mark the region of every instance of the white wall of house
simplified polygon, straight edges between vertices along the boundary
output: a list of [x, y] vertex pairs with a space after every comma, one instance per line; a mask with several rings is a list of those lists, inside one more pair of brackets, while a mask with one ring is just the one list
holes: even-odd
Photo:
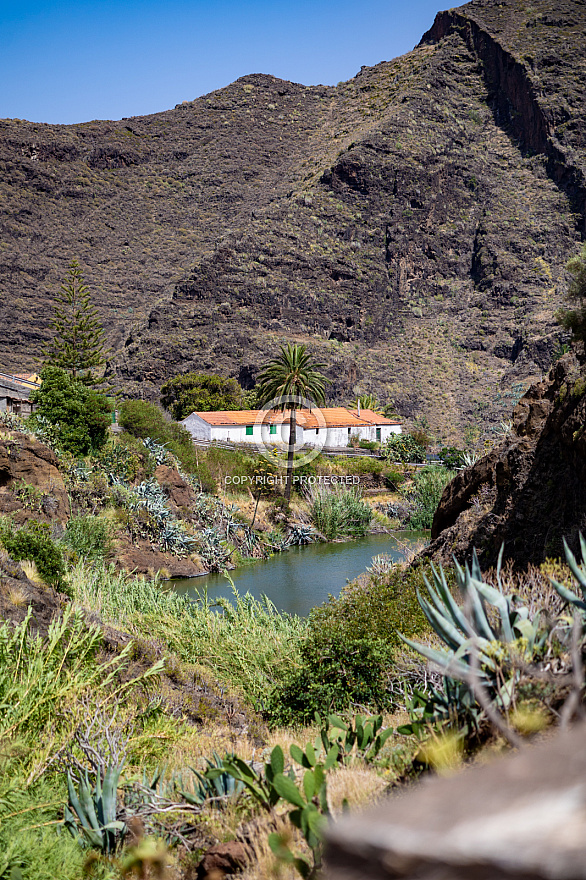
[[[327, 429], [327, 435], [326, 446], [331, 447], [346, 447], [352, 435], [357, 435], [360, 440], [374, 441], [379, 440], [384, 443], [387, 438], [392, 434], [399, 434], [402, 430], [400, 425], [379, 425], [380, 437], [377, 433], [377, 427], [373, 426], [363, 425], [364, 426], [336, 427], [331, 427]], [[310, 431], [309, 434], [315, 433]]]
[[[181, 422], [195, 440], [242, 442], [269, 445], [289, 444], [289, 423], [276, 424], [272, 433], [269, 425], [253, 424], [249, 426], [243, 425], [211, 425], [194, 412]], [[351, 435], [358, 435], [359, 439], [384, 441], [392, 434], [400, 434], [402, 430], [400, 425], [379, 425], [380, 435], [377, 435], [377, 427], [368, 425], [321, 428], [304, 428], [297, 423], [296, 428], [296, 443], [299, 447], [304, 444], [343, 448], [347, 446]]]
[[211, 440], [211, 426], [197, 415], [196, 413], [193, 413], [180, 422], [190, 433], [193, 439], [204, 440]]

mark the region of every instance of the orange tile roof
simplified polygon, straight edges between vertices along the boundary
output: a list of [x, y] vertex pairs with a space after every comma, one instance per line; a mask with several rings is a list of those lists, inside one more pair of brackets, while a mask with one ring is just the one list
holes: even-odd
[[[401, 422], [388, 419], [369, 410], [361, 410], [360, 416], [354, 411], [345, 407], [317, 408], [323, 418], [318, 418], [315, 414], [315, 410], [298, 410], [296, 418], [298, 424], [305, 428], [311, 428], [326, 427], [354, 427], [396, 425]], [[260, 420], [262, 411], [257, 410], [237, 411], [195, 412], [195, 414], [210, 425], [217, 426], [240, 425], [253, 425]], [[280, 423], [289, 420], [290, 416], [287, 412], [273, 411], [266, 412], [262, 419], [263, 423]]]
[[[369, 422], [376, 425], [394, 425], [401, 424], [400, 420], [389, 419], [382, 415], [368, 409], [361, 408], [360, 413], [360, 418], [365, 421]], [[358, 416], [357, 410], [351, 410], [354, 415]]]
[[196, 412], [195, 414], [211, 425], [223, 426], [226, 425], [251, 425], [255, 423], [259, 412], [258, 410], [246, 410], [244, 411], [224, 411]]

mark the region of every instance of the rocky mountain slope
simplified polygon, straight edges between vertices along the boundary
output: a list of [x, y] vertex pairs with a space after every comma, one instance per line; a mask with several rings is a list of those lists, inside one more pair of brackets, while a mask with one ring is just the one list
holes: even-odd
[[424, 417], [445, 436], [458, 437], [503, 420], [526, 385], [549, 367], [559, 334], [553, 315], [564, 295], [564, 263], [576, 250], [585, 226], [586, 5], [580, 0], [536, 0], [531, 4], [478, 0], [440, 15], [412, 53], [368, 69], [336, 87], [306, 87], [262, 75], [247, 76], [224, 89], [153, 116], [55, 127], [16, 120], [0, 121], [1, 323], [0, 364], [19, 372], [32, 367], [48, 334], [50, 302], [72, 256], [80, 260], [107, 330], [111, 348], [110, 377], [127, 392], [153, 398], [167, 377], [191, 369], [219, 371], [252, 386], [257, 370], [285, 339], [304, 342], [328, 368], [332, 403], [371, 390], [408, 418]]
[[450, 564], [454, 553], [458, 559], [469, 558], [475, 546], [483, 565], [495, 565], [503, 541], [505, 545], [505, 557], [522, 567], [530, 562], [539, 564], [549, 557], [563, 557], [563, 538], [580, 559], [579, 533], [586, 535], [586, 357], [581, 346], [559, 360], [545, 380], [531, 387], [515, 408], [512, 432], [472, 467], [461, 472], [446, 488], [434, 518], [432, 529], [432, 543], [424, 553]]

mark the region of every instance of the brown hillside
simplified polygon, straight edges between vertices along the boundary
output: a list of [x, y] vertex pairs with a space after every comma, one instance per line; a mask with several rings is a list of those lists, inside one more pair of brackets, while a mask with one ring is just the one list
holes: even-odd
[[128, 391], [156, 398], [161, 382], [177, 372], [195, 369], [219, 371], [251, 385], [256, 371], [286, 338], [305, 342], [329, 368], [333, 402], [346, 400], [359, 390], [394, 399], [405, 417], [426, 416], [432, 427], [454, 437], [504, 419], [525, 386], [549, 367], [559, 334], [552, 316], [564, 293], [564, 263], [576, 249], [584, 227], [586, 145], [584, 136], [586, 5], [576, 0], [495, 3], [480, 0], [439, 15], [419, 46], [403, 57], [363, 70], [353, 79], [336, 87], [305, 87], [262, 75], [246, 76], [227, 88], [153, 116], [69, 126], [36, 125], [17, 120], [0, 121], [2, 251], [0, 257], [1, 321], [11, 332], [2, 335], [0, 359], [5, 368], [32, 368], [48, 326], [50, 300], [72, 256], [80, 258], [114, 349], [109, 373]]

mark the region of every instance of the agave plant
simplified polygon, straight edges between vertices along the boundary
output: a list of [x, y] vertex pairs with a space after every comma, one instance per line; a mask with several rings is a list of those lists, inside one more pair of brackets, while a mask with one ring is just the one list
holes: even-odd
[[200, 535], [200, 543], [199, 552], [203, 562], [207, 569], [212, 572], [216, 572], [225, 570], [227, 561], [230, 557], [231, 551], [223, 546], [221, 536], [216, 528], [205, 528]]
[[120, 847], [128, 830], [125, 823], [117, 820], [117, 791], [122, 765], [108, 765], [102, 774], [101, 770], [96, 771], [96, 782], [93, 786], [87, 771], [77, 779], [77, 791], [71, 772], [66, 773], [69, 798], [69, 805], [64, 808], [64, 825], [81, 844], [99, 849], [105, 854], [112, 854]]
[[[220, 805], [229, 798], [234, 797], [241, 793], [244, 789], [243, 783], [223, 769], [224, 761], [214, 750], [212, 759], [206, 758], [207, 767], [205, 775], [190, 767], [196, 781], [193, 792], [184, 790], [180, 791], [181, 796], [189, 803], [200, 805], [209, 800]], [[208, 776], [210, 770], [219, 771]]]
[[514, 683], [514, 657], [521, 655], [525, 662], [531, 661], [544, 645], [548, 633], [540, 625], [540, 611], [530, 621], [528, 609], [503, 592], [500, 574], [503, 552], [502, 546], [499, 556], [497, 568], [498, 589], [483, 582], [477, 556], [474, 550], [471, 567], [462, 568], [455, 560], [455, 571], [457, 585], [464, 598], [464, 608], [458, 605], [449, 590], [443, 569], [440, 564], [439, 571], [432, 565], [433, 585], [424, 577], [428, 598], [418, 593], [418, 600], [427, 619], [447, 649], [438, 649], [415, 642], [401, 635], [402, 640], [441, 668], [445, 675], [468, 683], [478, 681], [487, 687], [490, 697], [506, 709], [511, 699]]
[[366, 571], [375, 576], [382, 575], [387, 573], [392, 570], [394, 564], [392, 557], [388, 554], [382, 554], [374, 555], [371, 560], [371, 565], [366, 567]]
[[162, 444], [149, 437], [142, 440], [142, 442], [145, 447], [155, 460], [157, 465], [168, 465], [172, 456], [167, 449], [166, 444]]
[[474, 451], [465, 451], [462, 456], [463, 460], [463, 465], [465, 468], [470, 467], [476, 463], [480, 457], [478, 452]]
[[564, 600], [584, 613], [586, 612], [586, 542], [581, 532], [579, 536], [582, 559], [582, 564], [579, 565], [574, 555], [570, 549], [565, 539], [563, 540], [566, 561], [573, 574], [577, 581], [582, 593], [582, 598], [572, 591], [556, 581], [550, 578], [552, 585], [558, 593]]
[[297, 525], [292, 527], [287, 536], [285, 546], [292, 546], [305, 545], [315, 541], [315, 532], [312, 527], [305, 525]]

